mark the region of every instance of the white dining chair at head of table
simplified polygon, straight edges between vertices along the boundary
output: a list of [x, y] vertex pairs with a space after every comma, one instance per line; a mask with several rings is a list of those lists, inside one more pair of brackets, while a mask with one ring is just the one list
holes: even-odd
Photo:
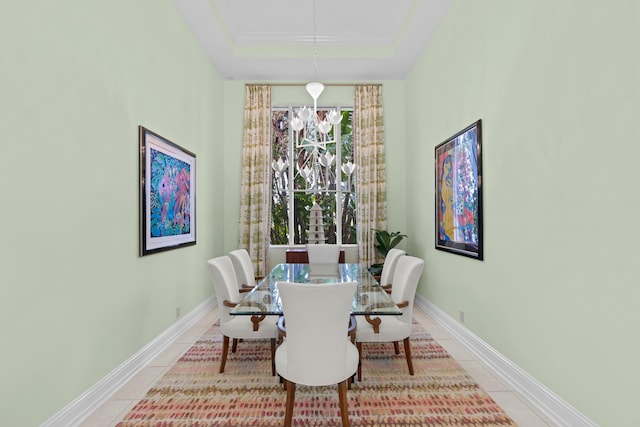
[[338, 264], [341, 249], [340, 245], [334, 244], [307, 244], [306, 247], [308, 258], [310, 264]]
[[277, 282], [277, 287], [281, 298], [284, 318], [280, 323], [286, 322], [286, 337], [275, 353], [275, 363], [278, 374], [284, 379], [287, 395], [284, 426], [291, 426], [294, 404], [296, 384], [311, 386], [324, 386], [338, 384], [339, 404], [343, 426], [349, 426], [348, 413], [347, 388], [348, 381], [357, 371], [359, 360], [358, 350], [348, 337], [348, 330], [350, 323], [350, 312], [358, 282], [324, 283], [318, 284], [283, 282]]

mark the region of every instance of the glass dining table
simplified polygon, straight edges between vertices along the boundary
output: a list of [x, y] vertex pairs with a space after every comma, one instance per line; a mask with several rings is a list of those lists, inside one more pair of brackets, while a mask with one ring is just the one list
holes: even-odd
[[343, 264], [296, 264], [285, 263], [276, 265], [250, 292], [245, 294], [240, 302], [231, 310], [230, 315], [283, 315], [282, 305], [276, 285], [278, 281], [284, 281], [300, 283], [316, 283], [357, 282], [357, 288], [351, 308], [351, 315], [402, 315], [401, 311], [393, 301], [388, 293], [384, 290], [370, 273], [365, 265], [349, 263]]

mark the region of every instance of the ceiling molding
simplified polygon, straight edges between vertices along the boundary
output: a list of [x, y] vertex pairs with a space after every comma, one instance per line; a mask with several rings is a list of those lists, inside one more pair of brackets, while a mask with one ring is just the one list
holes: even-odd
[[316, 35], [313, 29], [313, 3], [308, 0], [275, 0], [267, 2], [263, 0], [171, 0], [199, 44], [224, 79], [235, 80], [394, 80], [403, 79], [418, 58], [454, 0], [348, 0], [316, 0]]

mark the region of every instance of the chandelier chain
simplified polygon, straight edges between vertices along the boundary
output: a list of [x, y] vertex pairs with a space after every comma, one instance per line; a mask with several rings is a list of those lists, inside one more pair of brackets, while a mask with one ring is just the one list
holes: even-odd
[[313, 55], [314, 75], [314, 79], [317, 80], [317, 21], [316, 2], [317, 1], [313, 0], [313, 42], [314, 46]]

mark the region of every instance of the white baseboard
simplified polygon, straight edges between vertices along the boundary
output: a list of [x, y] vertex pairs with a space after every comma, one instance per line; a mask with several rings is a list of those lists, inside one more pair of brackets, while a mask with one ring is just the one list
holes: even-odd
[[110, 397], [129, 381], [180, 336], [184, 332], [198, 321], [217, 302], [213, 295], [177, 321], [148, 344], [69, 404], [40, 426], [45, 427], [66, 427], [78, 425], [99, 407], [110, 399]]
[[572, 427], [576, 426], [587, 427], [598, 427], [596, 423], [591, 420], [512, 362], [498, 352], [430, 301], [420, 295], [416, 295], [415, 303], [427, 313], [441, 326], [456, 339], [493, 373], [526, 399], [537, 410], [558, 426]]
[[[417, 294], [415, 303], [433, 318], [441, 326], [464, 346], [495, 375], [523, 396], [535, 408], [558, 426], [567, 427], [579, 426], [590, 427], [598, 427], [598, 425], [543, 385], [428, 300]], [[104, 403], [125, 384], [172, 343], [185, 331], [199, 320], [216, 302], [213, 295], [184, 316], [148, 344], [56, 414], [42, 424], [42, 427], [66, 427], [78, 425]]]

